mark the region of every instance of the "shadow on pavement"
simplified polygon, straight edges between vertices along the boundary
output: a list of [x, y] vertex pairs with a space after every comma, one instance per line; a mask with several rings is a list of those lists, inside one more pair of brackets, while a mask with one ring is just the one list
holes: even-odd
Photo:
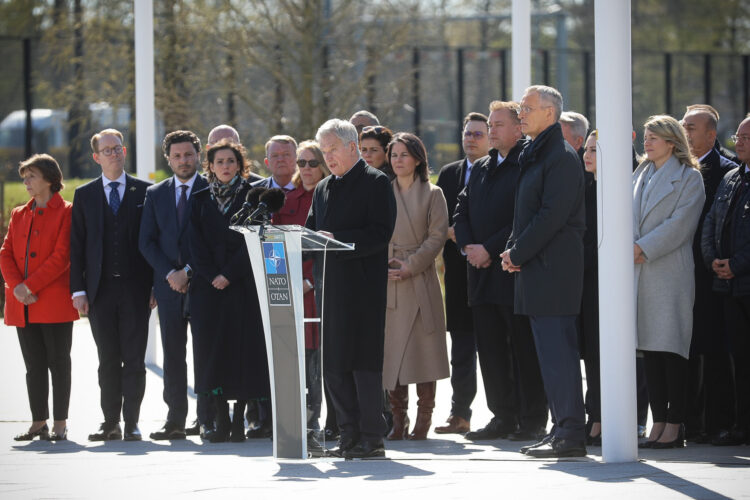
[[309, 463], [279, 463], [279, 470], [274, 476], [284, 481], [310, 481], [333, 478], [346, 478], [363, 477], [367, 480], [375, 481], [401, 479], [412, 477], [421, 477], [434, 475], [434, 472], [423, 470], [416, 467], [395, 461], [379, 459], [380, 460], [341, 460], [329, 463], [331, 468], [323, 467], [319, 464]]
[[590, 481], [613, 483], [629, 483], [642, 478], [686, 496], [695, 499], [718, 499], [722, 500], [730, 498], [682, 477], [673, 474], [643, 461], [623, 464], [613, 463], [600, 463], [593, 467], [589, 464], [580, 464], [560, 461], [555, 463], [545, 464], [542, 469], [558, 471], [584, 478]]

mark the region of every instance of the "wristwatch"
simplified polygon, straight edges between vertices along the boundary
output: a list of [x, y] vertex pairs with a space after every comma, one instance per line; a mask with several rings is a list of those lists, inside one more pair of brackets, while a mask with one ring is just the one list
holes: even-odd
[[193, 272], [189, 265], [185, 265], [185, 266], [183, 269], [186, 273], [188, 279], [191, 279], [193, 275]]

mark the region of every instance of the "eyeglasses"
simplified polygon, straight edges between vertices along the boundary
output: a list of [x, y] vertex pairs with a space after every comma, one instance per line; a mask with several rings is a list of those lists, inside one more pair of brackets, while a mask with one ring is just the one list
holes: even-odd
[[383, 133], [385, 131], [385, 127], [381, 126], [367, 126], [362, 129], [362, 133], [373, 132], [377, 134]]
[[737, 135], [735, 134], [730, 137], [731, 139], [735, 144], [741, 142], [750, 141], [750, 136], [746, 135]]
[[533, 108], [528, 106], [522, 106], [520, 107], [519, 108], [519, 112], [524, 112], [522, 113], [528, 114], [534, 111], [539, 109], [543, 109], [553, 107], [551, 106], [541, 106], [537, 108]]
[[302, 159], [298, 159], [297, 162], [296, 162], [299, 168], [307, 168], [305, 167], [313, 168], [317, 168], [320, 164], [320, 163], [317, 159], [307, 160]]
[[485, 133], [481, 131], [477, 131], [471, 132], [473, 131], [466, 130], [464, 133], [464, 137], [468, 139], [469, 138], [473, 138], [476, 140], [481, 139], [484, 135], [485, 137]]
[[105, 148], [98, 151], [98, 153], [99, 153], [105, 156], [111, 156], [113, 153], [118, 154], [122, 154], [124, 149], [123, 146], [119, 145], [118, 146]]

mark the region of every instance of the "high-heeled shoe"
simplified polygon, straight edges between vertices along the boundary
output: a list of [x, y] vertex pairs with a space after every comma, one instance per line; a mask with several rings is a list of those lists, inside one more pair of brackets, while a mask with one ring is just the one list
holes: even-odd
[[67, 434], [68, 430], [66, 426], [63, 430], [63, 432], [59, 434], [55, 432], [54, 431], [49, 434], [48, 440], [51, 441], [62, 441], [67, 440]]
[[657, 441], [652, 444], [651, 449], [662, 449], [681, 448], [685, 448], [685, 428], [684, 424], [680, 424], [680, 425], [677, 437], [673, 441], [665, 442], [661, 442]]
[[22, 434], [16, 435], [14, 438], [15, 441], [30, 441], [37, 437], [41, 440], [47, 440], [49, 437], [49, 429], [47, 424], [45, 424], [38, 429], [34, 431], [28, 431]]

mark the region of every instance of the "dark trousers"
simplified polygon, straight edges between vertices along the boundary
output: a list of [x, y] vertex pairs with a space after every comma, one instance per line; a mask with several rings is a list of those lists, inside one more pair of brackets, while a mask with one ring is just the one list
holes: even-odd
[[734, 408], [734, 379], [732, 371], [732, 360], [729, 352], [718, 351], [701, 354], [692, 354], [688, 362], [688, 378], [686, 426], [690, 435], [696, 435], [703, 432], [712, 435], [722, 430], [730, 429], [734, 423], [734, 412], [728, 409]]
[[321, 364], [320, 349], [305, 349], [305, 355], [306, 359], [305, 367], [307, 396], [306, 400], [307, 408], [307, 425], [308, 429], [319, 430], [319, 421], [321, 409], [322, 393]]
[[200, 425], [207, 425], [214, 423], [216, 412], [216, 406], [212, 394], [199, 393], [201, 394], [197, 394], [197, 409], [196, 407], [197, 418]]
[[637, 419], [638, 425], [646, 426], [648, 417], [649, 402], [648, 397], [648, 391], [645, 372], [645, 363], [643, 357], [636, 357], [636, 378], [637, 400]]
[[68, 416], [71, 382], [71, 361], [70, 354], [72, 343], [72, 334], [73, 322], [32, 324], [27, 322], [27, 327], [17, 327], [18, 338], [26, 369], [26, 380], [29, 402], [33, 421], [47, 420], [49, 416], [48, 402], [49, 392], [49, 378], [48, 371], [51, 375], [53, 390], [53, 410], [54, 420], [66, 420]]
[[451, 414], [470, 421], [472, 415], [471, 406], [477, 391], [477, 378], [476, 374], [477, 362], [477, 354], [476, 339], [473, 331], [451, 331], [451, 379], [452, 392], [451, 405]]
[[644, 357], [650, 405], [654, 422], [684, 423], [686, 415], [688, 360], [677, 354], [669, 352], [644, 351]]
[[168, 407], [167, 420], [184, 426], [188, 411], [187, 390], [187, 365], [186, 361], [187, 347], [187, 333], [188, 321], [184, 316], [183, 301], [185, 295], [169, 290], [157, 295], [158, 311], [163, 351], [163, 399]]
[[579, 349], [578, 351], [576, 320], [577, 316], [573, 315], [563, 316], [533, 316], [529, 317], [537, 352], [546, 394], [555, 425], [554, 434], [557, 438], [581, 441], [585, 439], [585, 413], [583, 401]]
[[97, 296], [94, 302], [90, 304], [89, 317], [92, 333], [97, 346], [99, 361], [98, 375], [101, 392], [100, 402], [105, 421], [110, 422], [119, 422], [121, 412], [125, 423], [138, 423], [140, 408], [145, 390], [146, 374], [144, 361], [148, 334], [148, 320], [150, 315], [149, 300], [149, 291], [125, 278], [102, 278]]
[[729, 296], [725, 298], [725, 316], [729, 330], [730, 345], [734, 364], [734, 376], [736, 392], [736, 426], [740, 429], [750, 433], [750, 296], [733, 297]]
[[361, 440], [376, 441], [381, 441], [385, 430], [385, 422], [383, 416], [383, 401], [382, 372], [357, 370], [348, 372], [335, 372], [328, 370], [325, 374], [325, 382], [331, 397], [340, 431], [343, 436], [360, 436]]
[[533, 338], [527, 317], [515, 315], [512, 307], [494, 304], [485, 304], [472, 307], [479, 359], [488, 407], [495, 417], [505, 422], [520, 424], [522, 428], [532, 430], [546, 425], [548, 412], [542, 379]]

